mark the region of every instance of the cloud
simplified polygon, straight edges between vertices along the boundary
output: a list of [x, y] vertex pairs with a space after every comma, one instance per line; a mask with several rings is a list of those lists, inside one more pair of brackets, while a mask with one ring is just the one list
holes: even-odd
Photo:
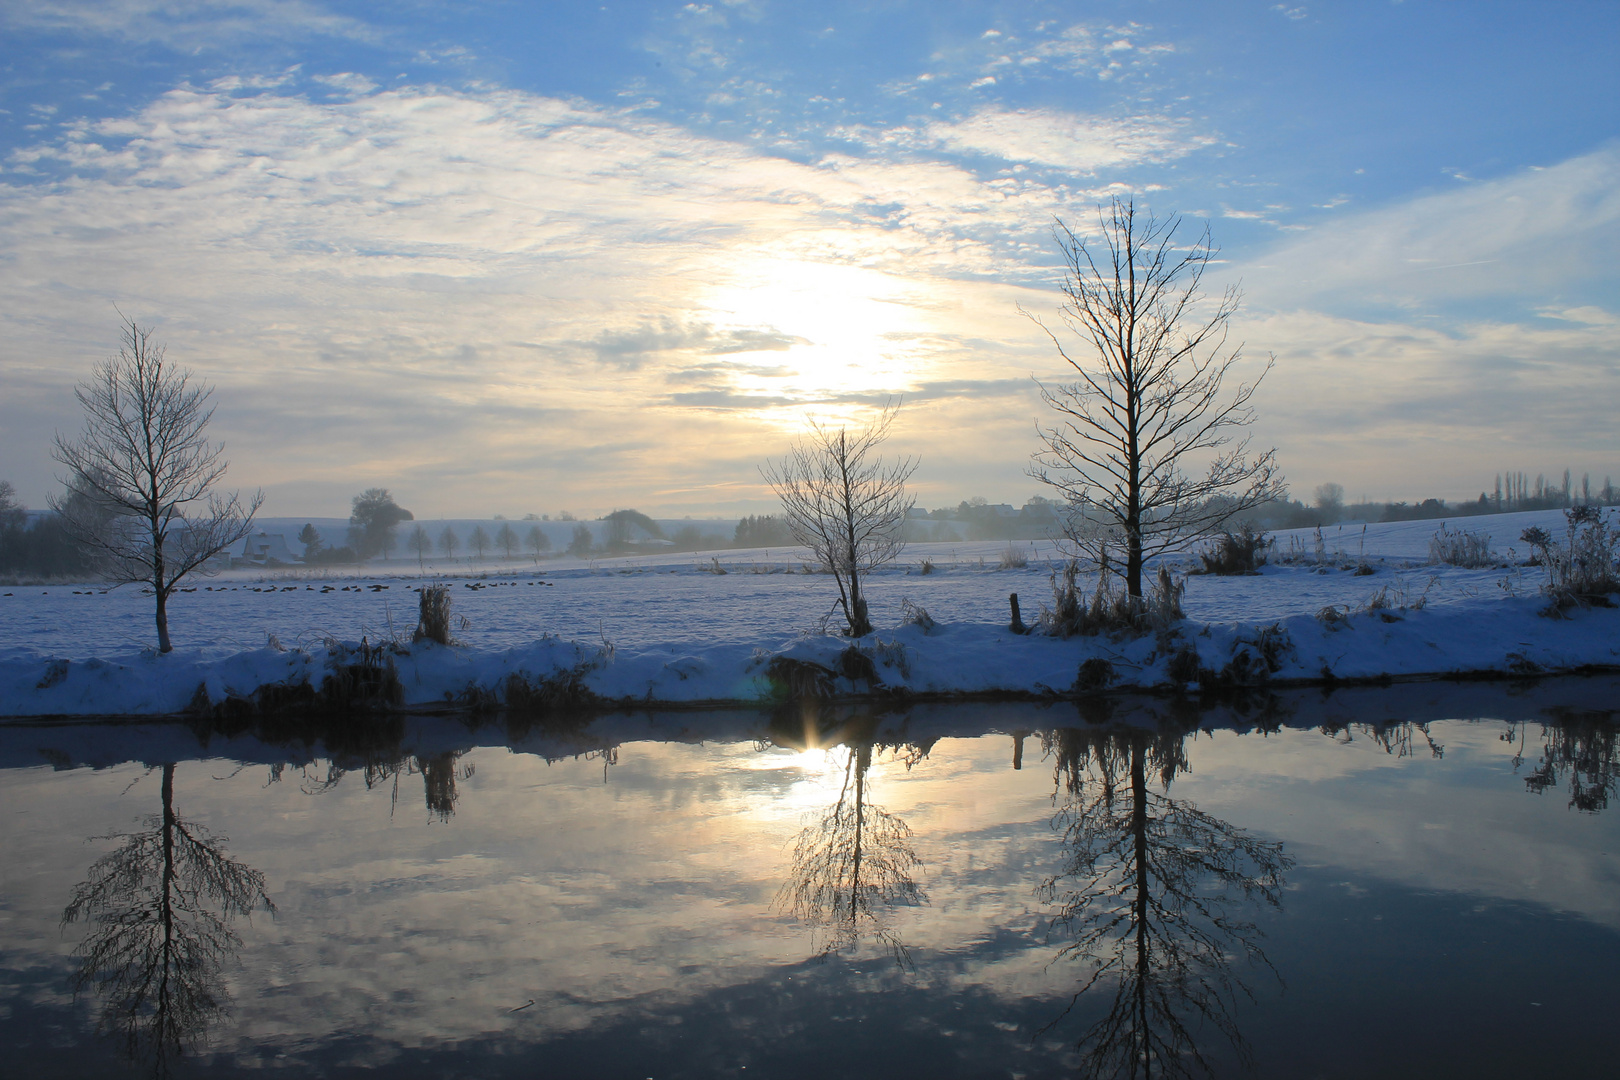
[[[947, 163], [844, 158], [794, 163], [622, 111], [510, 92], [389, 91], [314, 101], [278, 90], [245, 97], [235, 88], [174, 90], [128, 118], [72, 125], [64, 136], [11, 154], [0, 177], [0, 321], [14, 346], [0, 362], [8, 386], [32, 388], [0, 403], [0, 426], [30, 432], [26, 445], [7, 445], [8, 469], [35, 503], [51, 486], [45, 431], [77, 427], [70, 383], [108, 350], [115, 304], [158, 329], [173, 355], [218, 386], [217, 432], [231, 444], [232, 483], [264, 487], [299, 513], [298, 492], [327, 492], [344, 478], [402, 477], [395, 489], [427, 510], [483, 512], [513, 483], [545, 487], [559, 506], [634, 502], [638, 492], [703, 487], [715, 469], [784, 438], [816, 402], [842, 403], [935, 380], [1031, 370], [1041, 350], [1014, 314], [1025, 257], [1065, 197], [1035, 182], [990, 183]], [[708, 373], [685, 392], [752, 397], [755, 411], [691, 432], [691, 401], [669, 398], [668, 378], [694, 368]], [[536, 460], [548, 463], [545, 475], [516, 480]], [[996, 466], [1013, 478], [1023, 463], [1017, 456]]]
[[1620, 344], [1614, 337], [1617, 276], [1610, 254], [1620, 239], [1620, 153], [1613, 145], [1553, 166], [1341, 217], [1223, 272], [1242, 280], [1246, 307], [1236, 330], [1253, 355], [1274, 351], [1280, 360], [1259, 396], [1259, 437], [1282, 446], [1292, 474], [1367, 484], [1369, 496], [1407, 499], [1477, 493], [1498, 470], [1562, 468], [1620, 473], [1620, 455], [1613, 441], [1592, 438], [1613, 426], [1611, 401], [1620, 399]]
[[1620, 242], [1620, 146], [1612, 144], [1558, 164], [1332, 219], [1249, 263], [1243, 273], [1251, 298], [1271, 308], [1349, 304], [1404, 310], [1441, 310], [1453, 303], [1503, 302], [1525, 314], [1546, 306], [1550, 297], [1598, 297], [1612, 303], [1618, 276], [1611, 254]]
[[1114, 120], [1043, 109], [1015, 110], [988, 107], [958, 121], [932, 123], [923, 130], [926, 138], [944, 149], [1057, 168], [1089, 176], [1101, 170], [1175, 159], [1215, 143], [1215, 138], [1190, 132], [1188, 123], [1156, 116]]
[[605, 330], [589, 342], [572, 343], [590, 349], [599, 361], [627, 369], [638, 368], [649, 358], [667, 354], [684, 353], [703, 355], [719, 355], [786, 351], [796, 345], [810, 344], [807, 339], [771, 329], [749, 328], [718, 329], [707, 323], [684, 324], [668, 318], [656, 323], [643, 323], [630, 330]]
[[[0, 172], [1, 425], [8, 476], [34, 506], [53, 488], [48, 434], [78, 427], [71, 383], [109, 350], [119, 303], [218, 389], [217, 434], [229, 441], [233, 483], [270, 489], [273, 513], [343, 512], [306, 500], [385, 482], [420, 513], [487, 513], [520, 488], [542, 503], [591, 513], [624, 504], [671, 515], [710, 509], [656, 495], [738, 481], [740, 507], [769, 504], [746, 463], [791, 440], [807, 412], [853, 417], [891, 393], [909, 402], [896, 445], [923, 458], [918, 485], [941, 492], [1020, 490], [1038, 408], [1028, 376], [1061, 377], [1060, 360], [1015, 306], [1049, 314], [1057, 307], [1049, 221], [1083, 216], [1108, 186], [1069, 183], [1074, 172], [1179, 158], [1206, 143], [1171, 120], [1106, 121], [1047, 110], [990, 109], [922, 128], [865, 132], [865, 152], [789, 160], [625, 110], [501, 90], [351, 90], [319, 100], [246, 84], [174, 91], [121, 119], [70, 123], [62, 135], [12, 153]], [[1404, 497], [1457, 491], [1492, 454], [1531, 470], [1547, 454], [1602, 473], [1592, 432], [1609, 430], [1602, 404], [1615, 398], [1614, 273], [1607, 261], [1620, 219], [1615, 150], [1609, 148], [1537, 171], [1341, 217], [1243, 264], [1218, 269], [1244, 279], [1249, 353], [1277, 352], [1280, 365], [1261, 392], [1259, 439], [1280, 446], [1286, 467], [1356, 486], [1357, 477], [1401, 476]], [[985, 153], [1032, 167], [989, 177], [940, 156]]]
[[269, 37], [289, 40], [325, 36], [371, 41], [377, 35], [367, 24], [305, 0], [32, 0], [0, 5], [0, 24], [19, 30], [94, 34], [136, 43], [156, 43], [188, 51], [214, 50]]

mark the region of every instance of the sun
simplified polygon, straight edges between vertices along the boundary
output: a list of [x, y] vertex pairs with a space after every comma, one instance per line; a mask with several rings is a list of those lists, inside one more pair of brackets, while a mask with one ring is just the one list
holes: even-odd
[[808, 403], [846, 396], [904, 392], [927, 375], [930, 364], [917, 343], [929, 334], [928, 313], [918, 284], [874, 269], [757, 255], [745, 257], [721, 280], [700, 290], [695, 299], [704, 317], [718, 328], [769, 332], [790, 343], [786, 348], [741, 352], [728, 357], [736, 367], [732, 378], [739, 392], [776, 395]]

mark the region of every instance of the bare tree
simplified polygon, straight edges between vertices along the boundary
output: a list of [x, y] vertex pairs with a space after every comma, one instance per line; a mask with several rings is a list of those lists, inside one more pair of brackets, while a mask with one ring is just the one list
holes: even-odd
[[893, 560], [905, 546], [901, 527], [915, 500], [906, 496], [905, 483], [917, 466], [910, 456], [888, 464], [875, 452], [886, 437], [899, 408], [891, 404], [872, 425], [856, 432], [811, 423], [811, 433], [779, 462], [769, 462], [760, 470], [781, 501], [787, 525], [798, 543], [808, 546], [819, 562], [833, 574], [839, 591], [839, 602], [851, 637], [860, 637], [872, 632], [862, 580], [870, 571]]
[[419, 561], [419, 571], [425, 571], [425, 557], [432, 553], [433, 542], [427, 531], [421, 524], [416, 524], [408, 539], [408, 547], [418, 555]]
[[531, 526], [526, 535], [526, 546], [536, 561], [540, 552], [550, 550], [551, 542], [543, 530], [537, 524]]
[[57, 435], [53, 457], [68, 468], [68, 495], [51, 503], [73, 536], [96, 553], [109, 579], [122, 583], [144, 582], [152, 587], [156, 600], [155, 619], [161, 653], [172, 651], [166, 604], [178, 582], [246, 536], [264, 496], [256, 492], [244, 506], [236, 492], [224, 497], [213, 490], [226, 471], [222, 445], [209, 442], [204, 433], [213, 412], [210, 386], [192, 381], [191, 372], [166, 363], [164, 348], [152, 341], [152, 331], [126, 319], [119, 354], [98, 366], [90, 379], [74, 391], [86, 414], [85, 430], [76, 440]]
[[514, 559], [520, 543], [517, 534], [509, 523], [503, 523], [497, 532], [494, 542], [502, 551], [508, 560]]
[[487, 532], [479, 525], [475, 525], [469, 537], [468, 543], [479, 561], [483, 561], [485, 555], [491, 544], [491, 540]]
[[453, 528], [447, 525], [441, 533], [438, 541], [440, 548], [453, 563], [456, 552], [460, 545], [460, 541]]
[[[1233, 286], [1212, 306], [1202, 304], [1201, 279], [1215, 252], [1207, 230], [1189, 247], [1175, 242], [1181, 219], [1139, 215], [1132, 201], [1115, 199], [1107, 212], [1099, 210], [1100, 239], [1088, 243], [1058, 221], [1053, 233], [1066, 261], [1062, 321], [1091, 355], [1078, 358], [1037, 316], [1022, 312], [1043, 328], [1078, 375], [1077, 382], [1041, 386], [1043, 400], [1059, 416], [1055, 426], [1039, 428], [1044, 448], [1035, 454], [1031, 475], [1061, 492], [1074, 512], [1067, 530], [1073, 540], [1101, 563], [1116, 546], [1124, 548], [1124, 573], [1130, 597], [1141, 597], [1144, 560], [1219, 530], [1232, 516], [1284, 494], [1272, 449], [1250, 459], [1247, 439], [1236, 434], [1255, 419], [1249, 403], [1263, 375], [1223, 396], [1223, 382], [1241, 357], [1241, 346], [1227, 349], [1229, 325], [1240, 298]], [[1203, 477], [1188, 475], [1187, 468], [1207, 469]]]

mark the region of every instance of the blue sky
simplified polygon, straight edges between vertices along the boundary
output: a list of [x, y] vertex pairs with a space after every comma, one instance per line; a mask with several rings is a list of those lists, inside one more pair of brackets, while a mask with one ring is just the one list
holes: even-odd
[[1258, 397], [1257, 442], [1274, 446], [1297, 495], [1329, 480], [1377, 499], [1474, 495], [1504, 468], [1620, 475], [1613, 401], [1620, 400], [1620, 293], [1611, 254], [1620, 238], [1620, 9], [1611, 4], [920, 3], [360, 4], [47, 0], [0, 7], [0, 472], [34, 506], [54, 488], [49, 436], [79, 426], [70, 387], [117, 344], [115, 306], [159, 330], [173, 357], [215, 383], [235, 484], [266, 489], [273, 514], [340, 514], [358, 489], [383, 484], [421, 516], [638, 509], [669, 514], [768, 510], [756, 463], [786, 446], [808, 416], [857, 420], [892, 393], [907, 399], [894, 442], [923, 461], [915, 482], [930, 507], [977, 494], [1017, 503], [1039, 489], [1024, 473], [1042, 411], [1033, 380], [1063, 377], [1056, 352], [1019, 310], [1056, 311], [1053, 216], [1082, 227], [1113, 193], [1209, 227], [1223, 254], [1210, 283], [1242, 282], [1245, 372], [1278, 358]]

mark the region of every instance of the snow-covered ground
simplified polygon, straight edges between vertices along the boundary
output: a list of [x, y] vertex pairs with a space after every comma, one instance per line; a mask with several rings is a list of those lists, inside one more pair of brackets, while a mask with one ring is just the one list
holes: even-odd
[[[458, 647], [420, 647], [394, 658], [411, 705], [436, 703], [474, 687], [498, 693], [511, 672], [539, 679], [558, 668], [588, 663], [587, 686], [613, 700], [756, 701], [772, 693], [764, 668], [779, 654], [834, 667], [848, 642], [821, 632], [836, 593], [828, 576], [805, 572], [803, 551], [758, 549], [613, 558], [418, 565], [398, 560], [351, 577], [320, 571], [233, 572], [191, 582], [169, 604], [175, 654], [152, 656], [152, 599], [133, 586], [0, 587], [0, 715], [166, 713], [184, 708], [202, 684], [215, 702], [268, 682], [321, 678], [331, 660], [328, 643], [408, 639], [416, 621], [417, 586], [426, 579], [453, 584]], [[1259, 577], [1187, 577], [1183, 642], [1195, 647], [1204, 668], [1221, 671], [1259, 627], [1280, 623], [1288, 638], [1275, 679], [1357, 678], [1620, 665], [1620, 611], [1595, 609], [1559, 621], [1539, 616], [1541, 571], [1533, 566], [1463, 569], [1426, 563], [1440, 521], [1330, 527], [1321, 536], [1328, 558], [1318, 566], [1313, 530], [1279, 533], [1277, 553], [1302, 552], [1306, 561], [1268, 566]], [[869, 581], [881, 683], [925, 693], [1068, 690], [1081, 660], [1099, 656], [1114, 665], [1115, 685], [1164, 685], [1167, 651], [1152, 637], [1130, 641], [1025, 637], [1008, 633], [1009, 593], [1019, 593], [1026, 622], [1051, 598], [1049, 578], [1062, 556], [1051, 542], [917, 544]], [[1504, 558], [1531, 524], [1562, 533], [1562, 513], [1536, 512], [1461, 519], [1450, 526], [1488, 535]], [[1315, 617], [1329, 605], [1359, 613], [1380, 592], [1389, 606], [1330, 626]], [[937, 625], [930, 631], [902, 623], [905, 601], [925, 608]], [[1003, 564], [1009, 550], [1029, 560], [1023, 568]], [[1360, 562], [1376, 572], [1360, 576], [1349, 569]]]

